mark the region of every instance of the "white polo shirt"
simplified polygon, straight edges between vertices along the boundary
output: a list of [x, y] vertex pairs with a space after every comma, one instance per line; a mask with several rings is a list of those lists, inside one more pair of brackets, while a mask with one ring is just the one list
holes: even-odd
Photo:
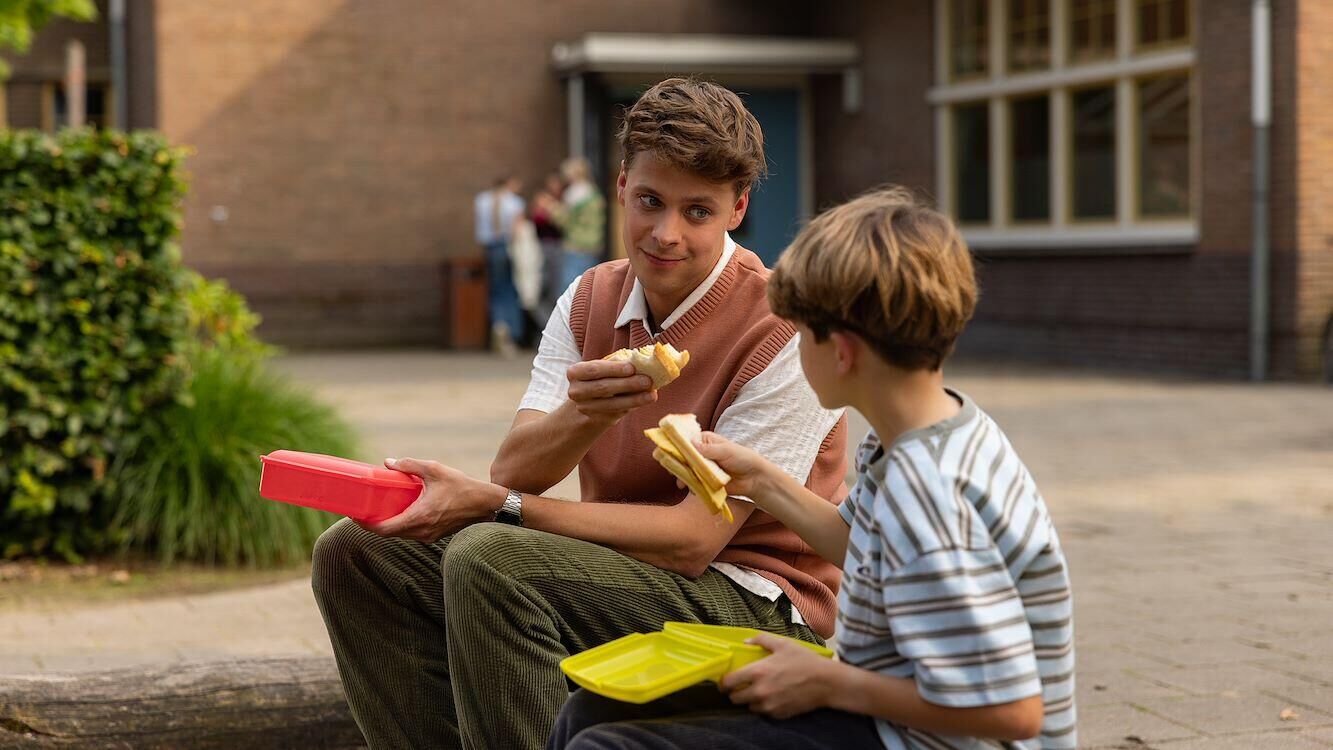
[[[802, 483], [807, 480], [822, 443], [843, 412], [823, 409], [803, 374], [799, 360], [797, 337], [793, 337], [764, 370], [743, 385], [732, 404], [720, 415], [714, 432], [761, 454]], [[551, 413], [568, 399], [567, 368], [583, 359], [569, 321], [572, 302], [579, 280], [575, 280], [559, 299], [545, 329], [533, 366], [529, 387], [518, 408]], [[736, 250], [735, 242], [727, 235], [722, 255], [708, 277], [662, 322], [660, 332], [650, 329], [647, 301], [641, 284], [636, 278], [628, 299], [615, 324], [616, 329], [628, 324], [639, 324], [654, 339], [675, 323], [709, 292]], [[713, 567], [750, 592], [775, 602], [783, 593], [777, 585], [746, 568], [726, 563], [714, 563]], [[793, 622], [803, 622], [799, 612], [793, 607]]]

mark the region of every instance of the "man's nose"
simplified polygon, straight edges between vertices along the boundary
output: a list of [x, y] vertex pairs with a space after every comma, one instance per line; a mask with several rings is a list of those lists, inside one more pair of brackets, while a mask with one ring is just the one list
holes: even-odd
[[653, 238], [659, 247], [673, 247], [681, 241], [681, 219], [672, 212], [664, 212], [664, 214], [654, 226]]

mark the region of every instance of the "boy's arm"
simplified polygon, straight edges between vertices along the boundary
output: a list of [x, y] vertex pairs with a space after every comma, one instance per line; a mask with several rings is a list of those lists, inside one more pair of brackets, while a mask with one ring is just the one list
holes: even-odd
[[824, 559], [840, 567], [844, 565], [850, 528], [840, 515], [837, 506], [809, 490], [794, 478], [755, 452], [708, 431], [698, 446], [702, 454], [716, 462], [733, 478], [727, 487], [729, 493], [750, 498], [756, 506], [773, 516], [799, 536]]

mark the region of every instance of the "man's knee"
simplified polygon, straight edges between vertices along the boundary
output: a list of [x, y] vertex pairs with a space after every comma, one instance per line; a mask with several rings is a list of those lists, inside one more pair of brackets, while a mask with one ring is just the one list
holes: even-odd
[[364, 546], [374, 535], [349, 519], [343, 518], [324, 531], [315, 543], [312, 554], [311, 584], [316, 598], [323, 599], [326, 593], [334, 592], [342, 572], [348, 568], [363, 551]]
[[475, 591], [484, 594], [492, 589], [495, 579], [516, 577], [531, 566], [535, 556], [540, 559], [542, 553], [538, 551], [544, 536], [540, 532], [499, 523], [479, 523], [462, 529], [453, 536], [441, 561], [446, 601], [451, 601]]

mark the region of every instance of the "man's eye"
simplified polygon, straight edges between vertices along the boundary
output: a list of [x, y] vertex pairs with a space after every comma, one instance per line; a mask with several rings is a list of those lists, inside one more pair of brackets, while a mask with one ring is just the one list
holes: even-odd
[[690, 217], [699, 220], [705, 220], [711, 216], [711, 211], [705, 208], [699, 207], [692, 207], [686, 212]]
[[647, 195], [642, 195], [639, 199], [643, 206], [649, 208], [655, 208], [660, 206], [660, 201], [655, 196]]

